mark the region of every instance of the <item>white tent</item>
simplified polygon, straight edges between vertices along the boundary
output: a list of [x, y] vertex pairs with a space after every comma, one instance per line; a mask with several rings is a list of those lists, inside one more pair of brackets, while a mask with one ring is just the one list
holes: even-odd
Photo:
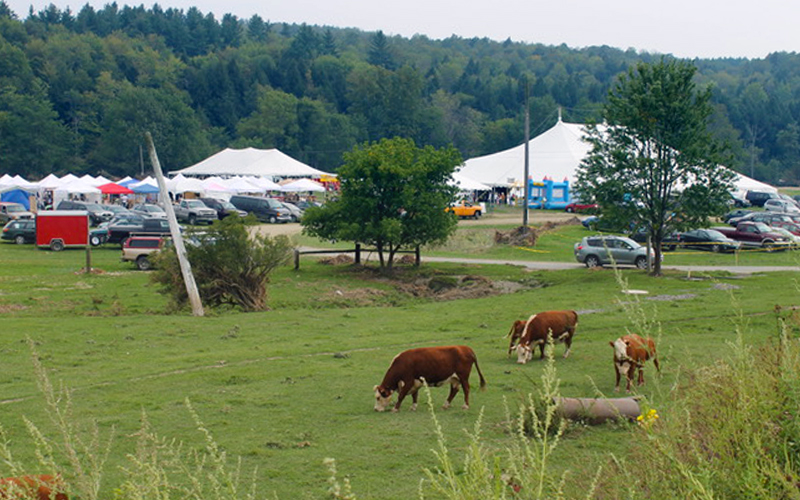
[[242, 178], [247, 182], [258, 187], [260, 189], [264, 191], [282, 191], [282, 187], [275, 182], [265, 177], [259, 177], [250, 176]]
[[304, 178], [281, 185], [281, 190], [287, 192], [323, 192], [326, 190], [324, 186], [310, 179]]
[[186, 176], [233, 176], [237, 175], [244, 176], [250, 175], [260, 177], [317, 177], [328, 174], [294, 159], [276, 149], [263, 150], [254, 148], [238, 149], [227, 148], [196, 164], [181, 170], [170, 172], [170, 174], [182, 174]]
[[[590, 145], [582, 141], [584, 125], [567, 123], [559, 120], [555, 126], [529, 141], [529, 174], [532, 179], [540, 180], [546, 176], [559, 180], [566, 178], [571, 182], [575, 180], [575, 173], [580, 162], [590, 150]], [[493, 154], [467, 160], [459, 171], [460, 175], [493, 187], [509, 187], [516, 183], [524, 180], [524, 143], [516, 147]]]
[[[560, 118], [553, 127], [529, 141], [529, 177], [535, 180], [541, 180], [546, 176], [555, 180], [567, 179], [572, 184], [576, 179], [576, 172], [581, 162], [591, 149], [590, 145], [582, 140], [585, 135], [584, 125], [563, 122]], [[463, 176], [493, 187], [511, 187], [522, 184], [524, 177], [524, 143], [519, 146], [492, 154], [467, 160], [458, 173]], [[776, 188], [738, 173], [738, 178], [734, 181], [735, 191], [755, 190], [777, 192]]]
[[204, 187], [201, 180], [194, 178], [187, 178], [180, 174], [172, 179], [166, 181], [167, 190], [173, 193], [182, 193], [191, 192], [204, 193]]
[[487, 191], [493, 189], [487, 185], [469, 178], [463, 175], [459, 172], [454, 172], [451, 176], [449, 184], [458, 187], [460, 191], [464, 192], [473, 191]]

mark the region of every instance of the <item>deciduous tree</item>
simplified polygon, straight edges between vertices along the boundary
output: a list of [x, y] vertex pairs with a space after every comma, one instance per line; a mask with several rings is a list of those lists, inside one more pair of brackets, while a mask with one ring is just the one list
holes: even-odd
[[605, 109], [606, 126], [589, 126], [589, 139], [592, 149], [578, 170], [578, 190], [585, 195], [595, 198], [602, 208], [605, 217], [621, 222], [633, 222], [647, 231], [655, 249], [654, 275], [661, 273], [661, 241], [672, 231], [706, 223], [708, 216], [721, 213], [729, 196], [733, 173], [721, 166], [724, 161], [723, 150], [706, 130], [712, 110], [709, 88], [698, 89], [693, 79], [697, 68], [691, 63], [662, 58], [660, 62], [651, 64], [640, 63], [621, 76], [610, 91]]
[[411, 139], [394, 138], [358, 147], [344, 156], [345, 163], [338, 171], [341, 187], [340, 197], [319, 208], [308, 208], [302, 220], [305, 233], [326, 239], [333, 239], [367, 244], [377, 249], [381, 268], [391, 270], [396, 252], [402, 248], [412, 249], [421, 245], [444, 242], [453, 232], [457, 222], [455, 216], [445, 210], [454, 197], [455, 189], [447, 183], [450, 176], [461, 160], [459, 153], [453, 148], [435, 149], [431, 147], [417, 148]]

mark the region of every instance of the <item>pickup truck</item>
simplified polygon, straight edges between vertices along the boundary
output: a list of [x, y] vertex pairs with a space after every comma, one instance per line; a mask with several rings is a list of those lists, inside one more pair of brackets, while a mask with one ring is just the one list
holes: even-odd
[[198, 223], [205, 223], [209, 224], [218, 219], [217, 210], [207, 207], [200, 199], [182, 199], [179, 204], [174, 206], [175, 215], [178, 221], [187, 222], [191, 225], [195, 225]]
[[473, 204], [467, 201], [463, 201], [456, 204], [453, 204], [445, 209], [454, 213], [460, 218], [464, 218], [471, 217], [477, 219], [481, 217], [482, 213], [482, 209], [481, 205]]
[[750, 247], [763, 248], [769, 251], [789, 248], [791, 242], [784, 236], [773, 231], [768, 225], [758, 222], [749, 222], [745, 221], [738, 224], [735, 228], [725, 227], [715, 227], [714, 229], [731, 239], [741, 242], [744, 247]]
[[166, 219], [154, 218], [146, 219], [131, 219], [121, 220], [119, 223], [111, 224], [107, 227], [107, 235], [104, 241], [108, 243], [119, 243], [124, 245], [125, 240], [132, 235], [169, 236], [170, 232], [168, 221]]

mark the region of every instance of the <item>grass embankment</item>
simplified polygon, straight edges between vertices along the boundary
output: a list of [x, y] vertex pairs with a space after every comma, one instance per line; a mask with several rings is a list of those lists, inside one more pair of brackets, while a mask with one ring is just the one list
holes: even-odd
[[[425, 265], [420, 275], [478, 275], [524, 287], [516, 293], [443, 302], [400, 291], [395, 283], [377, 278], [373, 273], [306, 262], [298, 272], [286, 267], [274, 274], [269, 290], [271, 312], [242, 314], [232, 311], [209, 311], [207, 318], [165, 314], [169, 307], [143, 274], [120, 262], [118, 248], [95, 249], [92, 259], [103, 274], [78, 274], [86, 259], [81, 251], [52, 252], [6, 244], [0, 245], [0, 313], [3, 325], [0, 418], [16, 460], [33, 472], [49, 473], [39, 467], [22, 416], [53, 435], [36, 381], [26, 338], [30, 337], [49, 376], [73, 389], [75, 422], [96, 421], [103, 436], [113, 435], [111, 456], [103, 471], [100, 498], [110, 498], [125, 478], [119, 467], [131, 465], [125, 454], [134, 453], [142, 411], [158, 434], [186, 442], [187, 450], [203, 450], [205, 442], [185, 404], [186, 398], [229, 457], [242, 457], [244, 471], [256, 469], [257, 497], [318, 498], [326, 495], [328, 474], [322, 460], [335, 457], [340, 476], [348, 476], [359, 498], [404, 499], [416, 497], [423, 469], [436, 467], [437, 434], [427, 411], [409, 412], [409, 401], [398, 415], [373, 413], [372, 387], [380, 381], [394, 354], [414, 346], [469, 344], [476, 352], [489, 385], [486, 392], [473, 392], [471, 411], [462, 411], [460, 394], [453, 409], [437, 414], [452, 453], [459, 457], [468, 443], [462, 429], [471, 429], [483, 407], [482, 445], [499, 451], [515, 442], [503, 404], [515, 409], [538, 386], [544, 363], [537, 359], [522, 367], [506, 356], [506, 334], [512, 322], [540, 310], [568, 308], [580, 311], [580, 322], [570, 358], [562, 360], [563, 346], [557, 346], [555, 363], [563, 396], [613, 395], [614, 372], [608, 342], [627, 331], [648, 329], [658, 337], [663, 374], [657, 378], [649, 365], [643, 393], [662, 415], [668, 415], [674, 403], [674, 389], [687, 372], [727, 356], [738, 324], [747, 343], [758, 343], [777, 336], [777, 315], [793, 318], [792, 308], [797, 302], [792, 276], [774, 274], [695, 280], [673, 272], [655, 280], [636, 270], [622, 272], [630, 287], [650, 292], [632, 312], [624, 305], [636, 299], [622, 293], [614, 273], [608, 269], [534, 273], [508, 266]], [[599, 465], [607, 465], [611, 455], [626, 459], [631, 430], [628, 426], [606, 425], [597, 427], [571, 426], [550, 461], [554, 475], [570, 469], [569, 497], [580, 497]], [[571, 228], [553, 235], [553, 251], [570, 255], [574, 236], [585, 230]], [[446, 389], [432, 390], [437, 407], [446, 397]], [[62, 461], [64, 477], [72, 479], [76, 471]], [[500, 254], [513, 250], [489, 249]]]

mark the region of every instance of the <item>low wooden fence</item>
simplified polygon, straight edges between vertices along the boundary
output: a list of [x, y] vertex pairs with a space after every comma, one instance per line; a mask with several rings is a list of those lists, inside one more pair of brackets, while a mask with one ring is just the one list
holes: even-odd
[[[362, 259], [361, 256], [363, 252], [378, 252], [374, 249], [362, 248], [360, 244], [357, 243], [354, 249], [330, 250], [304, 250], [294, 249], [294, 269], [297, 270], [300, 266], [300, 259], [301, 255], [318, 254], [354, 254], [354, 264], [361, 264]], [[420, 252], [420, 248], [417, 247], [413, 250], [399, 250], [394, 253], [399, 254], [415, 254], [415, 266], [419, 267], [421, 261]]]

